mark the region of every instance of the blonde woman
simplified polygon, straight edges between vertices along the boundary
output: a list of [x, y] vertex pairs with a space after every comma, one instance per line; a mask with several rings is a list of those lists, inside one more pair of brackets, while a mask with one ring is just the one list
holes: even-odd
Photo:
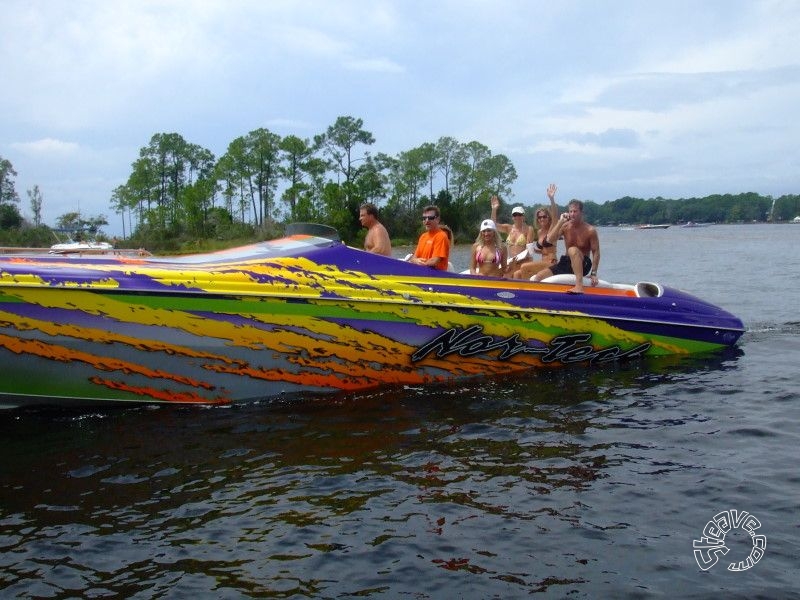
[[554, 184], [550, 184], [547, 190], [547, 195], [550, 201], [549, 211], [546, 207], [537, 208], [535, 215], [537, 225], [536, 242], [532, 246], [532, 260], [521, 264], [513, 270], [511, 276], [516, 279], [529, 279], [537, 273], [553, 266], [557, 263], [557, 239], [553, 242], [548, 241], [548, 234], [558, 218], [558, 210], [555, 201], [555, 194], [558, 187]]
[[500, 240], [496, 225], [493, 220], [487, 219], [481, 223], [479, 236], [472, 247], [470, 262], [470, 274], [499, 277], [504, 277], [506, 270], [507, 254], [506, 249]]
[[491, 197], [491, 220], [496, 223], [497, 231], [507, 234], [506, 240], [507, 252], [508, 256], [513, 258], [526, 250], [526, 246], [534, 241], [534, 230], [533, 226], [527, 224], [525, 220], [525, 209], [521, 206], [515, 206], [512, 210], [512, 224], [497, 223], [497, 211], [500, 205], [500, 199], [496, 195]]

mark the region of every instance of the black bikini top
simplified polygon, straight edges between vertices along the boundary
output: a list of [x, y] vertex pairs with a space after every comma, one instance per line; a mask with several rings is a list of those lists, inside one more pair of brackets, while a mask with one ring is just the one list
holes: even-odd
[[539, 250], [540, 249], [553, 247], [553, 244], [546, 240], [545, 239], [544, 243], [540, 243], [539, 241], [536, 242], [536, 246]]

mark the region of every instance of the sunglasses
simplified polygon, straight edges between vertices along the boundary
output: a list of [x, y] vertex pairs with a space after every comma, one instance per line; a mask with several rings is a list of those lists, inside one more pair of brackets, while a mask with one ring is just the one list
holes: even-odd
[[536, 218], [540, 220], [543, 219], [548, 219], [549, 217], [549, 215], [537, 215], [537, 217]]
[[439, 217], [432, 215], [423, 215], [422, 218], [423, 221], [432, 221]]

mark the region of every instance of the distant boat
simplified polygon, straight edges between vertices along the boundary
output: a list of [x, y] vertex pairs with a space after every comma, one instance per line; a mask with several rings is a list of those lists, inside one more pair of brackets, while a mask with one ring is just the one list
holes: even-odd
[[682, 225], [683, 228], [692, 228], [703, 227], [707, 227], [711, 224], [709, 223], [698, 223], [690, 221]]
[[670, 227], [670, 225], [668, 224], [645, 224], [637, 226], [637, 229], [665, 229]]
[[[57, 242], [50, 247], [49, 253], [54, 254], [70, 254], [74, 253], [105, 254], [114, 250], [114, 246], [110, 243], [96, 240], [92, 237], [87, 237], [84, 232], [77, 231], [76, 240], [72, 235], [77, 230], [71, 229], [55, 229], [53, 234]], [[66, 242], [59, 237], [58, 233], [65, 234]]]
[[796, 216], [791, 222], [797, 224], [800, 223], [800, 216]]
[[73, 241], [69, 242], [53, 244], [50, 248], [50, 254], [95, 253], [103, 254], [114, 250], [114, 246], [108, 242], [86, 241]]

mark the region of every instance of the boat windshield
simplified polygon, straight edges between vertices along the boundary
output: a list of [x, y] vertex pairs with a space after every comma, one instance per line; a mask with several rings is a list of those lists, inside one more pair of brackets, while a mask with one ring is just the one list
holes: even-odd
[[341, 242], [326, 238], [302, 234], [298, 234], [281, 238], [240, 247], [208, 253], [168, 257], [159, 257], [147, 258], [148, 262], [176, 264], [209, 264], [236, 261], [245, 261], [297, 255], [305, 253], [314, 248], [322, 248], [340, 244]]

